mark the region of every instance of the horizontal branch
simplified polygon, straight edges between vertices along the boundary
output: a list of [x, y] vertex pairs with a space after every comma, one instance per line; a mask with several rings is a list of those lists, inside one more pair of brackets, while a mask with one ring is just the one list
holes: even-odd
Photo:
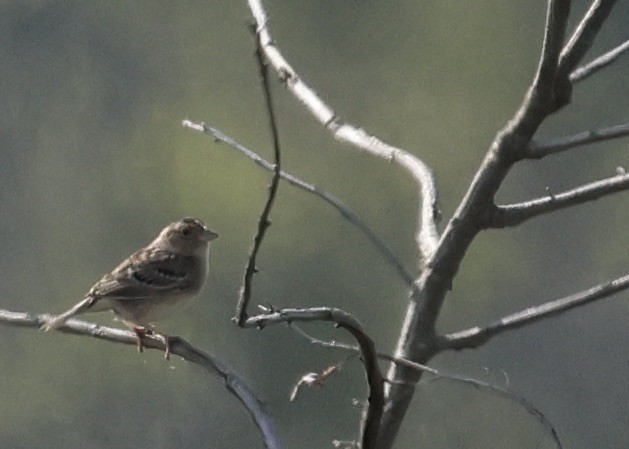
[[437, 193], [434, 176], [431, 169], [422, 161], [413, 155], [401, 149], [388, 144], [360, 129], [342, 121], [330, 106], [325, 103], [310, 86], [305, 83], [284, 57], [271, 36], [267, 23], [267, 15], [260, 0], [248, 0], [249, 7], [255, 22], [263, 50], [270, 64], [286, 84], [288, 89], [306, 108], [321, 125], [332, 134], [335, 139], [350, 144], [359, 149], [378, 157], [395, 163], [408, 171], [418, 184], [420, 202], [416, 242], [424, 261], [433, 254], [439, 239], [436, 223], [440, 217], [440, 212], [438, 208]]
[[585, 79], [599, 70], [611, 64], [626, 51], [629, 50], [629, 39], [623, 43], [602, 55], [585, 65], [574, 70], [570, 75], [570, 80], [572, 83], [576, 83]]
[[[197, 365], [212, 374], [220, 376], [223, 380], [228, 391], [234, 395], [243, 405], [262, 434], [266, 448], [271, 449], [281, 449], [281, 444], [273, 422], [261, 403], [239, 375], [218, 358], [196, 348], [186, 341], [178, 337], [170, 337], [170, 351], [187, 361]], [[100, 326], [96, 324], [70, 318], [58, 331], [75, 335], [92, 337], [111, 342], [137, 346], [137, 335], [127, 330]], [[0, 309], [0, 324], [38, 329], [51, 319], [51, 315], [16, 312]], [[162, 351], [166, 349], [162, 340], [147, 335], [142, 338], [144, 348], [156, 349]], [[42, 337], [49, 336], [42, 333]]]
[[315, 307], [313, 308], [299, 308], [272, 310], [267, 313], [250, 317], [244, 322], [244, 327], [255, 327], [262, 328], [269, 324], [299, 322], [307, 322], [326, 321], [335, 323], [339, 327], [344, 328], [354, 337], [358, 344], [365, 369], [369, 388], [368, 404], [364, 423], [361, 449], [373, 449], [376, 444], [382, 415], [384, 408], [383, 378], [377, 360], [375, 345], [372, 339], [367, 335], [359, 321], [350, 314], [340, 309], [327, 307]]
[[533, 142], [526, 157], [530, 159], [538, 159], [548, 155], [557, 153], [579, 146], [629, 136], [629, 123], [625, 123], [609, 127], [586, 131], [572, 135], [560, 137], [550, 140], [539, 142]]
[[508, 315], [484, 327], [476, 327], [438, 337], [437, 344], [440, 350], [455, 349], [476, 348], [484, 344], [493, 337], [501, 333], [519, 328], [562, 313], [572, 309], [600, 299], [606, 298], [629, 288], [629, 274], [606, 283], [598, 285], [583, 291]]
[[[333, 207], [351, 224], [358, 228], [372, 243], [378, 251], [408, 285], [413, 286], [414, 277], [405, 269], [403, 264], [387, 244], [366, 222], [339, 199], [314, 184], [305, 181], [284, 171], [280, 171], [280, 177], [291, 185], [301, 189], [318, 197]], [[182, 126], [197, 131], [208, 134], [218, 141], [224, 143], [249, 158], [259, 166], [268, 171], [273, 171], [274, 166], [255, 152], [235, 140], [218, 129], [203, 123], [195, 123], [189, 120], [182, 120]]]
[[629, 174], [621, 172], [621, 174], [584, 185], [574, 189], [521, 203], [497, 206], [488, 227], [497, 228], [516, 226], [527, 220], [537, 216], [598, 199], [604, 196], [629, 189]]

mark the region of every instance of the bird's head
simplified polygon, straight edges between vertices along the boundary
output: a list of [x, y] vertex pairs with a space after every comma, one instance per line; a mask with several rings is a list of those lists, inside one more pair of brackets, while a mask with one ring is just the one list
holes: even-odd
[[194, 255], [202, 255], [207, 249], [209, 242], [217, 238], [218, 234], [212, 231], [205, 226], [202, 221], [196, 218], [187, 217], [183, 219], [172, 223], [165, 227], [154, 241], [152, 246], [168, 247], [172, 251], [191, 256]]

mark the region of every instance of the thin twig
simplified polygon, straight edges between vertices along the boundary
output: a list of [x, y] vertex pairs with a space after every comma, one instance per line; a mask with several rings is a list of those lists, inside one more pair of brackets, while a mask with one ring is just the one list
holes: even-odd
[[597, 300], [605, 298], [629, 288], [629, 274], [606, 283], [595, 286], [583, 291], [508, 315], [484, 327], [476, 327], [437, 337], [437, 345], [440, 350], [474, 348], [479, 347], [498, 334], [525, 326]]
[[272, 310], [266, 313], [248, 318], [245, 323], [244, 327], [255, 327], [262, 328], [269, 324], [280, 323], [324, 321], [333, 322], [339, 327], [346, 329], [358, 343], [369, 386], [369, 396], [364, 421], [361, 449], [374, 449], [376, 445], [384, 406], [383, 378], [377, 360], [375, 345], [373, 341], [363, 329], [361, 323], [350, 314], [340, 309], [328, 307], [312, 307], [314, 308]]
[[[366, 222], [339, 199], [314, 184], [305, 181], [284, 171], [280, 171], [280, 177], [291, 185], [317, 196], [333, 207], [350, 223], [358, 228], [369, 240], [404, 281], [408, 285], [413, 287], [414, 277], [405, 269], [403, 264], [387, 244]], [[223, 143], [236, 150], [255, 162], [259, 166], [269, 171], [274, 171], [274, 165], [263, 158], [258, 154], [235, 140], [218, 129], [203, 123], [195, 123], [189, 120], [184, 120], [181, 126], [208, 134], [218, 141]]]
[[593, 0], [590, 7], [566, 44], [561, 54], [559, 66], [559, 70], [562, 76], [568, 77], [571, 72], [574, 71], [594, 42], [597, 35], [617, 0]]
[[626, 51], [629, 50], [629, 39], [623, 43], [581, 67], [578, 68], [570, 74], [570, 82], [575, 83], [582, 81], [603, 68], [611, 64]]
[[558, 449], [562, 449], [563, 447], [556, 428], [543, 412], [523, 396], [518, 395], [507, 389], [474, 379], [462, 378], [457, 379], [441, 377], [438, 377], [430, 380], [435, 381], [444, 379], [457, 381], [458, 382], [471, 385], [481, 390], [486, 390], [503, 397], [509, 400], [514, 401], [524, 408], [527, 412], [538, 420], [552, 439]]
[[[242, 377], [217, 357], [196, 348], [186, 341], [178, 337], [171, 337], [170, 345], [172, 354], [176, 354], [189, 362], [197, 365], [209, 372], [222, 378], [228, 391], [235, 396], [243, 405], [262, 434], [265, 446], [269, 449], [280, 449], [281, 445], [273, 421], [264, 409], [264, 407], [244, 381]], [[70, 319], [58, 331], [75, 335], [92, 337], [111, 342], [135, 346], [137, 345], [136, 335], [128, 330], [106, 327], [76, 319]], [[51, 315], [16, 312], [5, 310], [0, 310], [0, 323], [8, 325], [38, 329], [51, 319]], [[145, 335], [142, 339], [143, 347], [162, 351], [166, 349], [162, 340]]]
[[629, 135], [629, 123], [625, 123], [609, 127], [586, 131], [572, 135], [560, 137], [550, 140], [539, 142], [532, 142], [527, 157], [531, 159], [538, 159], [551, 154], [555, 154], [578, 146], [624, 137]]
[[604, 196], [629, 189], [629, 174], [624, 173], [587, 184], [567, 191], [520, 203], [500, 206], [496, 206], [495, 212], [487, 227], [501, 228], [519, 225], [523, 222], [540, 215], [552, 212], [598, 199]]
[[434, 251], [439, 239], [436, 223], [440, 218], [434, 175], [429, 167], [417, 157], [401, 149], [388, 144], [360, 129], [342, 121], [336, 114], [331, 107], [322, 100], [311, 87], [304, 82], [283, 56], [271, 36], [267, 23], [267, 15], [260, 0], [248, 0], [249, 7], [255, 21], [265, 55], [282, 80], [284, 80], [289, 91], [302, 103], [318, 122], [330, 132], [335, 139], [352, 145], [373, 155], [395, 163], [407, 170], [419, 185], [420, 204], [418, 211], [418, 228], [415, 238], [423, 260], [427, 260]]
[[274, 164], [272, 181], [268, 191], [268, 197], [262, 213], [259, 218], [257, 231], [254, 237], [254, 242], [249, 255], [243, 278], [243, 282], [234, 320], [238, 326], [242, 327], [247, 319], [247, 307], [251, 296], [253, 276], [258, 270], [256, 266], [256, 258], [266, 231], [271, 223], [269, 218], [279, 185], [281, 168], [281, 152], [278, 132], [268, 79], [268, 71], [262, 50], [260, 37], [259, 33], [254, 33], [256, 44], [256, 54], [261, 82], [264, 94], [270, 127], [272, 135], [274, 152]]
[[[554, 426], [546, 416], [540, 410], [524, 397], [515, 393], [509, 389], [478, 380], [473, 378], [446, 373], [426, 365], [417, 363], [403, 358], [393, 356], [389, 354], [378, 352], [376, 357], [421, 372], [427, 372], [435, 376], [430, 380], [445, 380], [472, 386], [498, 395], [518, 404], [534, 417], [539, 420], [554, 441], [557, 447], [561, 449], [562, 445], [557, 432]], [[311, 343], [323, 347], [342, 350], [354, 353], [359, 353], [360, 349], [355, 346], [335, 341], [328, 341], [319, 339], [306, 332], [300, 327], [293, 324], [289, 327]]]

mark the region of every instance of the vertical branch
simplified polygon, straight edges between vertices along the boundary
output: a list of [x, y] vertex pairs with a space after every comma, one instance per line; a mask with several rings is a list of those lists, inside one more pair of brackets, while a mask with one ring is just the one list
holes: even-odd
[[257, 272], [256, 263], [257, 255], [266, 231], [271, 223], [269, 219], [270, 214], [277, 192], [281, 175], [281, 152], [278, 133], [269, 84], [267, 67], [262, 50], [260, 36], [252, 25], [252, 31], [255, 35], [256, 47], [256, 56], [259, 69], [261, 82], [265, 99], [273, 142], [274, 154], [274, 160], [273, 175], [266, 203], [258, 222], [258, 227], [251, 250], [243, 278], [243, 282], [234, 320], [238, 326], [243, 327], [247, 317], [247, 306], [250, 300], [252, 287], [253, 276]]
[[[539, 126], [547, 116], [556, 110], [554, 97], [555, 79], [570, 7], [570, 0], [549, 0], [548, 4], [543, 45], [536, 74], [519, 109], [503, 129], [498, 132], [468, 190], [442, 235], [436, 250], [416, 282], [420, 294], [415, 301], [409, 302], [394, 356], [425, 364], [439, 351], [435, 346], [435, 325], [447, 293], [465, 255], [476, 236], [486, 225], [487, 216], [495, 208], [494, 197], [513, 164], [524, 156], [532, 137]], [[413, 370], [392, 364], [386, 377], [396, 381], [386, 386], [385, 396], [390, 405], [383, 416], [379, 447], [384, 449], [392, 446], [414, 395], [415, 386], [421, 376]]]

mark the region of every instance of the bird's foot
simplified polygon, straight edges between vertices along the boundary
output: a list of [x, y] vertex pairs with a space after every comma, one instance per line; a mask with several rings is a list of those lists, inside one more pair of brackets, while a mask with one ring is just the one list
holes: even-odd
[[162, 333], [157, 332], [154, 328], [147, 326], [138, 326], [132, 323], [127, 322], [123, 321], [125, 325], [131, 329], [134, 333], [136, 337], [137, 347], [139, 352], [142, 353], [144, 348], [142, 337], [148, 336], [160, 340], [164, 344], [165, 348], [165, 359], [170, 361], [171, 349], [171, 341], [173, 337]]

